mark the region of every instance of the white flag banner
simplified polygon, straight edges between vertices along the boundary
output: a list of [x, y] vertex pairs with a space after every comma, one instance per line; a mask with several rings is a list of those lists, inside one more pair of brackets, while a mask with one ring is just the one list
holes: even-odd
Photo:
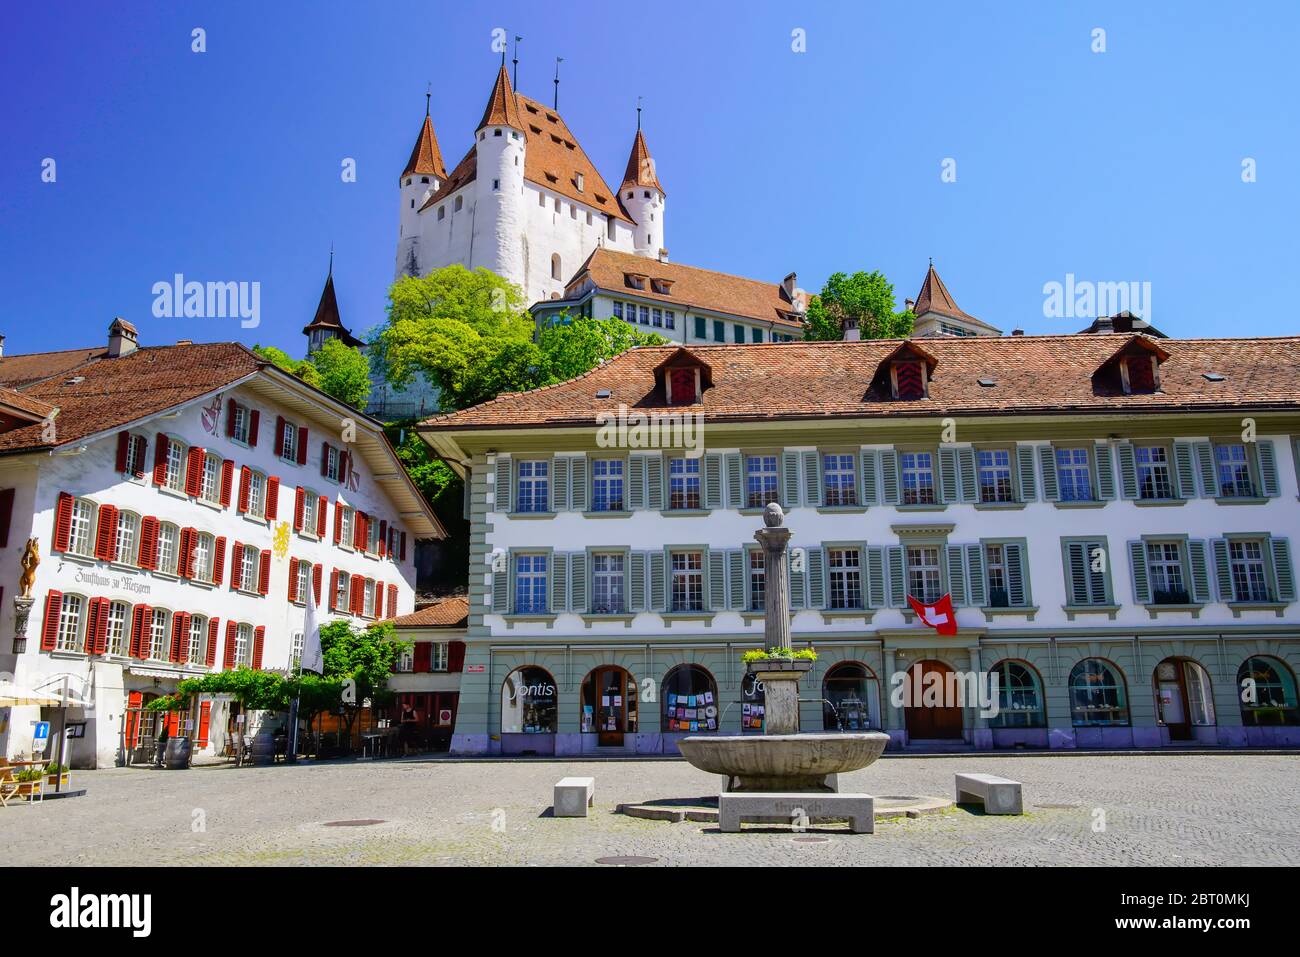
[[320, 625], [318, 617], [314, 590], [309, 586], [307, 590], [306, 612], [304, 622], [302, 655], [300, 665], [300, 671], [323, 674], [323, 657], [320, 639]]

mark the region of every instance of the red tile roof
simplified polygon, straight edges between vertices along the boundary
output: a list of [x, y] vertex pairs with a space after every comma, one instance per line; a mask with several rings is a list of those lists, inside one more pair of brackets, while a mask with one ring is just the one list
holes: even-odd
[[430, 117], [427, 113], [407, 164], [401, 175], [401, 179], [409, 175], [432, 175], [442, 179], [446, 179], [446, 170]]
[[507, 126], [523, 131], [523, 127], [519, 110], [505, 66], [502, 64], [498, 73], [481, 121], [475, 132], [489, 126]]
[[455, 596], [439, 600], [413, 613], [402, 616], [392, 620], [394, 625], [399, 628], [454, 628], [463, 626], [467, 623], [469, 610], [469, 599], [464, 596]]
[[[897, 416], [1035, 414], [1290, 409], [1300, 408], [1300, 338], [1160, 340], [1169, 357], [1161, 366], [1161, 391], [1128, 396], [1094, 373], [1132, 337], [1123, 335], [1063, 336], [951, 337], [924, 339], [924, 350], [935, 358], [928, 398], [900, 402], [873, 384], [877, 367], [899, 344], [899, 340], [875, 340], [687, 347], [712, 368], [713, 380], [699, 407], [710, 421], [764, 421]], [[665, 408], [662, 393], [656, 390], [654, 369], [680, 345], [632, 349], [576, 379], [524, 393], [511, 393], [468, 409], [428, 419], [421, 427], [426, 432], [504, 428], [595, 425], [595, 416], [624, 404], [641, 409]], [[1221, 372], [1225, 380], [1211, 383], [1205, 372]], [[993, 387], [980, 386], [979, 379], [993, 379]], [[596, 398], [599, 390], [609, 390], [609, 398]]]
[[912, 311], [918, 318], [929, 312], [933, 312], [953, 318], [968, 320], [983, 325], [982, 321], [965, 312], [958, 307], [946, 286], [931, 263], [917, 297]]
[[632, 187], [653, 187], [662, 193], [666, 193], [658, 180], [655, 166], [642, 132], [639, 128], [635, 136], [620, 190]]

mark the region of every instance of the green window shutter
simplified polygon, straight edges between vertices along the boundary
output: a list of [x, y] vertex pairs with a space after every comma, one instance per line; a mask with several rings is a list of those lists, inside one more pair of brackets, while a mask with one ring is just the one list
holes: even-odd
[[553, 553], [550, 560], [549, 577], [550, 588], [549, 592], [550, 610], [552, 614], [557, 614], [566, 610], [568, 594], [568, 555], [564, 553]]
[[626, 587], [630, 610], [634, 612], [646, 611], [646, 553], [641, 551], [635, 551], [628, 556], [627, 579]]
[[1187, 543], [1192, 584], [1192, 595], [1194, 602], [1205, 603], [1213, 600], [1209, 582], [1206, 543], [1203, 539], [1193, 539]]
[[900, 501], [900, 480], [898, 468], [898, 454], [893, 448], [879, 451], [880, 472], [883, 488], [883, 503], [889, 505], [898, 505]]
[[726, 607], [725, 598], [725, 556], [723, 552], [718, 550], [709, 550], [706, 557], [707, 579], [705, 583], [706, 589], [706, 607], [712, 610], [719, 611]]
[[963, 547], [959, 545], [947, 545], [945, 548], [947, 564], [949, 588], [949, 594], [954, 605], [966, 605], [968, 600], [963, 558]]
[[661, 551], [649, 552], [650, 602], [650, 610], [663, 612], [669, 609], [669, 600], [666, 577], [666, 554]]
[[807, 549], [807, 560], [809, 591], [809, 607], [816, 609], [822, 609], [827, 607], [826, 580], [826, 560], [823, 546], [812, 546]]
[[1145, 546], [1142, 540], [1130, 540], [1128, 544], [1130, 562], [1134, 592], [1134, 599], [1136, 604], [1151, 604], [1152, 598], [1146, 561]]
[[507, 456], [498, 456], [495, 465], [495, 485], [494, 489], [495, 501], [494, 510], [500, 512], [509, 512], [514, 510], [511, 494], [511, 459]]
[[509, 613], [509, 594], [510, 574], [513, 562], [511, 558], [507, 555], [503, 570], [493, 572], [492, 596], [492, 611], [503, 614]]
[[1077, 605], [1085, 605], [1089, 603], [1088, 573], [1088, 557], [1085, 542], [1074, 541], [1067, 544], [1066, 549], [1065, 575], [1068, 604]]
[[885, 551], [883, 546], [870, 546], [865, 549], [867, 582], [863, 590], [864, 597], [872, 608], [880, 608], [886, 606]]
[[1128, 444], [1121, 444], [1118, 448], [1119, 462], [1123, 494], [1124, 499], [1137, 499], [1139, 494], [1137, 480], [1134, 448]]
[[938, 453], [939, 465], [939, 500], [943, 503], [952, 503], [958, 501], [957, 474], [957, 450], [952, 448], [941, 448]]
[[588, 594], [587, 575], [588, 557], [585, 552], [576, 552], [571, 555], [570, 561], [569, 590], [569, 610], [578, 613], [585, 613], [588, 609]]
[[890, 595], [890, 604], [895, 607], [908, 607], [904, 563], [904, 551], [902, 546], [887, 546], [888, 556]]
[[1218, 486], [1214, 459], [1213, 446], [1209, 441], [1195, 442], [1196, 458], [1201, 476], [1203, 492], [1207, 497], [1215, 497], [1218, 493]]
[[861, 505], [874, 505], [879, 503], [877, 476], [879, 470], [877, 461], [878, 453], [873, 450], [862, 450], [860, 457], [860, 486], [861, 492], [860, 501]]
[[628, 457], [626, 482], [627, 498], [626, 505], [629, 510], [646, 509], [645, 456], [640, 454], [633, 454]]
[[705, 317], [699, 316], [694, 316], [694, 330], [695, 338], [702, 340], [707, 339], [707, 330]]
[[971, 503], [978, 501], [978, 490], [975, 449], [971, 448], [963, 448], [958, 451], [961, 485], [961, 501]]
[[1193, 460], [1193, 443], [1176, 441], [1173, 448], [1176, 470], [1177, 490], [1178, 498], [1189, 499], [1197, 497], [1197, 490]]
[[782, 476], [783, 483], [781, 497], [781, 503], [784, 509], [788, 510], [795, 507], [799, 504], [799, 453], [792, 451], [784, 451], [781, 456]]
[[1221, 601], [1229, 602], [1234, 600], [1234, 593], [1229, 559], [1228, 544], [1225, 539], [1213, 539], [1212, 544], [1215, 560], [1218, 594]]
[[822, 504], [820, 464], [820, 454], [816, 451], [806, 451], [802, 453], [803, 463], [804, 503], [812, 508]]
[[1043, 495], [1045, 500], [1051, 502], [1059, 501], [1059, 487], [1056, 468], [1055, 448], [1051, 446], [1039, 447], [1039, 456], [1042, 473], [1043, 487]]
[[1289, 542], [1288, 538], [1271, 537], [1270, 542], [1272, 554], [1277, 600], [1284, 602], [1292, 602], [1296, 600], [1296, 581], [1290, 553]]
[[645, 457], [646, 479], [646, 501], [648, 509], [656, 511], [663, 509], [665, 504], [663, 468], [663, 457], [658, 454], [650, 454]]
[[727, 551], [726, 555], [729, 583], [729, 598], [728, 607], [734, 610], [744, 610], [748, 605], [746, 590], [746, 565], [745, 560], [747, 556], [744, 550], [733, 549]]
[[1029, 594], [1028, 571], [1026, 557], [1026, 547], [1018, 543], [1009, 543], [1004, 546], [1004, 559], [1006, 563], [1009, 605], [1017, 607], [1023, 607], [1029, 604]]
[[569, 507], [569, 493], [570, 461], [568, 457], [558, 456], [552, 459], [549, 488], [551, 497], [550, 510], [554, 512], [568, 511]]
[[1112, 500], [1116, 498], [1116, 493], [1113, 464], [1109, 443], [1096, 443], [1094, 447], [1094, 456], [1097, 479], [1098, 497], [1103, 500]]
[[1032, 502], [1038, 499], [1034, 450], [1032, 446], [1024, 445], [1018, 445], [1016, 449], [1016, 458], [1019, 487], [1019, 502]]
[[586, 511], [588, 507], [589, 487], [587, 459], [585, 455], [579, 455], [571, 460], [570, 467], [570, 508], [575, 511]]
[[802, 562], [796, 562], [792, 553], [788, 553], [788, 571], [790, 583], [790, 591], [791, 607], [795, 609], [802, 609], [807, 607], [806, 590], [806, 569], [808, 561], [808, 549], [800, 549], [804, 552]]
[[987, 603], [986, 584], [984, 569], [984, 545], [980, 543], [965, 546], [967, 563], [969, 574], [968, 580], [969, 590], [968, 598], [971, 605], [983, 606]]
[[722, 458], [719, 453], [708, 453], [704, 456], [703, 469], [703, 505], [705, 509], [714, 509], [723, 507], [721, 482]]
[[728, 488], [729, 504], [731, 508], [745, 508], [745, 501], [742, 474], [742, 456], [738, 453], [727, 453], [725, 457], [726, 461], [727, 483]]
[[1261, 490], [1263, 495], [1270, 497], [1277, 497], [1280, 493], [1280, 489], [1274, 443], [1270, 440], [1259, 440], [1256, 444], [1257, 456], [1261, 481]]
[[[1092, 592], [1092, 601], [1099, 604], [1112, 602], [1112, 591], [1110, 585], [1110, 575], [1112, 564], [1107, 542], [1103, 540], [1087, 542], [1088, 570]], [[1094, 554], [1101, 549], [1101, 570], [1093, 570]]]

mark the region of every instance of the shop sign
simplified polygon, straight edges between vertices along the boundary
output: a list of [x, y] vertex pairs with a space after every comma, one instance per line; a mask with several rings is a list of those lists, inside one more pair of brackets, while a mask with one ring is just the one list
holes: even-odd
[[147, 595], [151, 593], [152, 588], [150, 584], [139, 581], [137, 576], [123, 574], [105, 575], [94, 569], [79, 569], [74, 577], [75, 582], [137, 595]]
[[475, 674], [484, 673], [486, 667], [480, 663], [475, 665], [469, 665], [465, 667], [466, 673], [473, 673]]

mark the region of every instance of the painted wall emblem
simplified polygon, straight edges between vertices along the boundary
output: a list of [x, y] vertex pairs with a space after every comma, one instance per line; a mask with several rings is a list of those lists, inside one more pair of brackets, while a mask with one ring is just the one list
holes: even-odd
[[282, 559], [286, 557], [289, 551], [290, 533], [288, 522], [281, 521], [277, 523], [274, 530], [273, 541], [273, 553], [277, 558]]
[[209, 405], [202, 407], [201, 412], [201, 421], [203, 429], [210, 434], [217, 435], [221, 414], [221, 396], [215, 396]]

